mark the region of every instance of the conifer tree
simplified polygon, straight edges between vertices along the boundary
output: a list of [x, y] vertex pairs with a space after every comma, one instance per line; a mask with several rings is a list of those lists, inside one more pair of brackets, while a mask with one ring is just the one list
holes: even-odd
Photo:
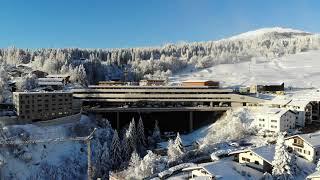
[[146, 144], [146, 140], [145, 135], [143, 122], [141, 116], [140, 117], [138, 122], [137, 131], [137, 138], [138, 138], [137, 142], [137, 146], [139, 150], [140, 153], [144, 153], [141, 151], [145, 151]]
[[122, 158], [121, 154], [122, 150], [118, 134], [116, 130], [115, 129], [114, 134], [111, 145], [110, 155], [111, 157], [110, 156], [110, 161], [112, 165], [113, 169], [115, 169], [119, 167], [120, 167], [120, 166], [122, 162]]
[[291, 180], [293, 179], [293, 175], [290, 166], [291, 160], [291, 156], [288, 152], [284, 143], [284, 135], [282, 134], [281, 133], [278, 137], [275, 149], [274, 161], [273, 159], [272, 164], [273, 168], [272, 173], [273, 177], [277, 180]]

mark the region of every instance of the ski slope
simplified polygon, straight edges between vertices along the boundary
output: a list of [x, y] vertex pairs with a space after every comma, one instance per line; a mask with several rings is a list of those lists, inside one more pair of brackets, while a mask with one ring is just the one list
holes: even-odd
[[256, 58], [243, 62], [232, 64], [222, 64], [201, 70], [193, 72], [189, 69], [181, 73], [173, 75], [170, 79], [171, 82], [176, 83], [186, 80], [194, 79], [207, 80], [215, 80], [220, 81], [222, 86], [227, 87], [251, 85], [257, 83], [279, 83], [284, 82], [286, 87], [293, 86], [291, 87], [308, 88], [314, 87], [316, 88], [320, 87], [320, 50], [314, 50], [312, 51], [304, 52], [292, 55], [289, 55], [274, 59]]

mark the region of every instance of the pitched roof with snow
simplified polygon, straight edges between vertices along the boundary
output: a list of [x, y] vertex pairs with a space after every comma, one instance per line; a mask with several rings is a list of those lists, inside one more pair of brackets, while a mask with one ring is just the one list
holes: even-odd
[[52, 75], [48, 75], [45, 77], [50, 78], [66, 78], [71, 76], [67, 74], [50, 74]]
[[62, 86], [65, 85], [61, 82], [57, 81], [40, 81], [39, 80], [38, 85], [43, 86]]
[[64, 78], [38, 78], [39, 83], [41, 81], [42, 83], [42, 81], [46, 82], [50, 82], [48, 81], [53, 82], [60, 82], [64, 81]]
[[258, 156], [266, 161], [271, 164], [273, 160], [275, 152], [275, 145], [266, 145], [268, 146], [263, 146], [255, 148], [242, 150], [235, 151], [231, 153], [228, 154], [231, 155], [237, 154], [241, 153], [244, 153], [250, 151], [254, 153]]
[[290, 139], [294, 137], [300, 137], [302, 139], [311, 146], [313, 147], [317, 147], [320, 146], [320, 132], [314, 132], [316, 133], [302, 134], [296, 135], [288, 137], [285, 139]]
[[315, 171], [315, 172], [309, 175], [308, 175], [306, 179], [316, 178], [320, 178], [320, 171]]
[[261, 115], [261, 114], [271, 116], [276, 118], [280, 118], [283, 114], [287, 113], [288, 111], [293, 113], [292, 111], [287, 109], [281, 108], [274, 108], [262, 107], [260, 108], [256, 108], [258, 109], [251, 110], [251, 114], [252, 116]]
[[271, 164], [274, 158], [275, 152], [275, 146], [273, 145], [267, 145], [269, 146], [264, 146], [252, 149], [250, 150], [253, 152], [257, 155], [262, 158], [266, 161]]

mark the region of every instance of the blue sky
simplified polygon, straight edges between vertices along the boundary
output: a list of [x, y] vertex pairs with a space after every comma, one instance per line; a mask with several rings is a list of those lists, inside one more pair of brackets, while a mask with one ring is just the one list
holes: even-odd
[[15, 46], [21, 48], [53, 48], [62, 47], [101, 48], [136, 47], [153, 46], [182, 41], [200, 41], [215, 40], [258, 28], [278, 26], [304, 30], [311, 32], [319, 32], [320, 26], [320, 1], [315, 0], [212, 0], [0, 0], [0, 47]]

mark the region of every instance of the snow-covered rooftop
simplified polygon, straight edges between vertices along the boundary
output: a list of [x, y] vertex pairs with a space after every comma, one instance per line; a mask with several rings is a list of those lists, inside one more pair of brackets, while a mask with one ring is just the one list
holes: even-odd
[[232, 179], [243, 180], [247, 178], [243, 176], [239, 173], [239, 170], [243, 172], [249, 173], [252, 177], [253, 175], [253, 179], [262, 177], [262, 173], [258, 171], [248, 167], [242, 166], [239, 164], [235, 162], [228, 160], [219, 160], [219, 161], [207, 163], [199, 164], [200, 167], [202, 167], [211, 174], [215, 176], [217, 178], [227, 180]]
[[275, 150], [275, 146], [273, 145], [267, 145], [269, 146], [264, 146], [252, 149], [250, 150], [262, 158], [266, 161], [271, 164], [274, 158]]
[[296, 97], [282, 96], [278, 96], [274, 98], [270, 101], [265, 101], [264, 105], [273, 105], [290, 106], [297, 106], [304, 107], [312, 101], [314, 101], [318, 100], [318, 97], [316, 96], [308, 96], [307, 93], [305, 97], [294, 96]]
[[287, 112], [290, 111], [290, 110], [282, 108], [275, 108], [263, 107], [260, 107], [251, 109], [250, 108], [251, 116], [255, 117], [253, 116], [262, 115], [260, 114], [276, 117], [280, 117]]
[[38, 81], [47, 81], [45, 82], [50, 81], [62, 81], [65, 79], [63, 78], [38, 78]]
[[309, 175], [308, 175], [306, 179], [319, 178], [320, 178], [320, 171], [315, 171], [315, 172]]
[[51, 86], [49, 85], [63, 86], [63, 83], [62, 82], [54, 81], [40, 81], [39, 80], [38, 85], [48, 85]]
[[71, 76], [67, 74], [50, 74], [52, 75], [48, 75], [45, 77], [50, 78], [66, 78]]
[[275, 152], [275, 146], [273, 145], [265, 145], [267, 146], [256, 147], [258, 148], [246, 149], [242, 150], [234, 151], [228, 154], [231, 155], [237, 154], [250, 151], [254, 153], [258, 156], [265, 160], [266, 161], [271, 164], [273, 160]]
[[295, 135], [287, 138], [285, 139], [289, 139], [295, 137], [299, 137], [305, 141], [307, 143], [313, 147], [316, 147], [320, 146], [320, 132], [314, 132], [316, 133], [303, 134]]

